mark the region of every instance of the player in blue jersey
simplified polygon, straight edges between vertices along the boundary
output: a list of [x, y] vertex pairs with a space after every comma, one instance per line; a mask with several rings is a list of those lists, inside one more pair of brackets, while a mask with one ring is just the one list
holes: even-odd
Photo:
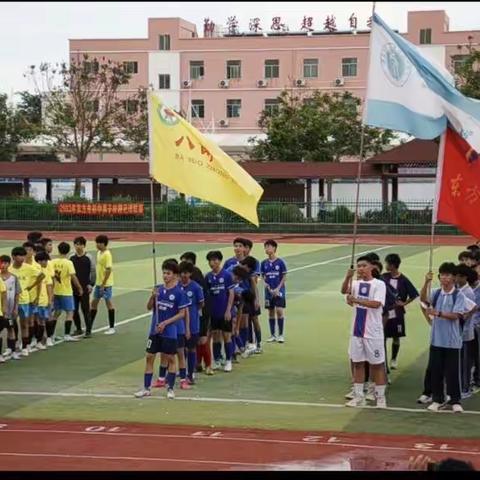
[[[246, 325], [248, 329], [248, 341], [250, 344], [250, 348], [256, 353], [262, 353], [261, 345], [261, 339], [256, 338], [256, 334], [260, 329], [259, 317], [261, 313], [257, 286], [255, 286], [257, 293], [253, 312], [249, 313]], [[252, 277], [256, 285], [257, 285], [261, 275], [261, 268], [259, 260], [252, 256], [251, 255], [251, 251], [253, 247], [253, 243], [250, 239], [245, 239], [246, 245], [246, 256], [255, 259], [255, 266], [252, 273]], [[255, 334], [255, 341], [254, 338], [254, 332]]]
[[[261, 271], [265, 284], [265, 307], [269, 313], [269, 321], [271, 337], [266, 342], [275, 342], [284, 343], [284, 310], [286, 306], [286, 290], [285, 286], [287, 271], [287, 267], [284, 261], [276, 256], [278, 244], [275, 240], [269, 239], [264, 244], [265, 252], [268, 258], [261, 263]], [[275, 320], [277, 320], [278, 330], [278, 338], [275, 334]]]
[[187, 375], [187, 383], [190, 385], [194, 384], [194, 375], [196, 367], [196, 350], [199, 338], [200, 328], [200, 313], [204, 305], [204, 295], [202, 287], [197, 283], [191, 279], [194, 269], [193, 263], [182, 261], [179, 266], [180, 277], [181, 281], [180, 285], [190, 302], [188, 313], [189, 336], [187, 335], [186, 341], [188, 374]]
[[162, 266], [164, 284], [156, 286], [147, 304], [147, 310], [153, 310], [152, 319], [146, 351], [146, 360], [143, 389], [135, 393], [135, 397], [139, 398], [151, 396], [151, 386], [153, 375], [154, 362], [157, 352], [161, 354], [160, 378], [164, 378], [168, 369], [167, 381], [168, 385], [167, 399], [175, 399], [174, 389], [176, 372], [175, 356], [177, 352], [177, 322], [185, 318], [189, 304], [187, 297], [178, 283], [178, 264], [171, 261], [165, 261]]
[[232, 311], [234, 300], [234, 286], [232, 275], [222, 268], [223, 254], [219, 251], [210, 251], [206, 258], [212, 271], [205, 275], [209, 295], [211, 302], [211, 325], [213, 341], [214, 370], [220, 368], [221, 351], [223, 338], [226, 360], [224, 372], [232, 372], [232, 359], [234, 348], [231, 340], [232, 332]]
[[232, 269], [240, 263], [246, 256], [247, 243], [245, 239], [238, 237], [234, 239], [233, 244], [234, 256], [226, 260], [224, 264], [223, 268], [231, 273]]

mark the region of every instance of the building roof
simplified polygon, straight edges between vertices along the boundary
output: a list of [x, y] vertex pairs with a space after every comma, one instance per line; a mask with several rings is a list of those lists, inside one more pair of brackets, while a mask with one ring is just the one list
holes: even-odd
[[418, 164], [425, 165], [436, 165], [439, 145], [434, 140], [425, 140], [415, 139], [411, 141], [398, 146], [368, 159], [366, 163], [377, 165], [414, 165]]

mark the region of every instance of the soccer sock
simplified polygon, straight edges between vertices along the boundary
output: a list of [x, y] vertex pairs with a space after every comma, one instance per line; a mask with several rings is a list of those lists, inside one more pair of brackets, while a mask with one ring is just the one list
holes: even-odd
[[257, 343], [257, 346], [260, 347], [261, 343], [261, 330], [255, 328], [255, 335]]
[[16, 349], [16, 343], [15, 339], [7, 339], [7, 348], [9, 348], [13, 353]]
[[108, 316], [109, 324], [110, 328], [114, 328], [115, 322], [115, 309], [110, 309], [112, 310], [108, 310]]
[[188, 351], [187, 358], [188, 372], [188, 376], [191, 381], [193, 379], [193, 375], [195, 371], [196, 365], [196, 351]]
[[249, 319], [248, 328], [248, 341], [253, 344], [253, 330], [252, 323]]
[[244, 349], [244, 345], [245, 346], [242, 340], [241, 336], [237, 336], [237, 334], [234, 338], [236, 346], [240, 349], [238, 350], [240, 350]]
[[281, 336], [283, 336], [284, 328], [284, 318], [282, 317], [277, 319], [279, 334]]
[[72, 321], [70, 320], [66, 320], [65, 323], [65, 335], [70, 335], [72, 325]]
[[397, 358], [400, 348], [400, 342], [397, 343], [393, 342], [392, 343], [392, 360], [394, 360]]
[[33, 329], [29, 327], [28, 342], [29, 345], [32, 341], [33, 335]]
[[46, 324], [46, 331], [47, 337], [49, 337], [53, 336], [54, 328], [54, 322], [52, 321], [47, 321]]
[[208, 343], [207, 342], [204, 346], [204, 356], [203, 356], [205, 364], [205, 367], [211, 367], [212, 359], [210, 344]]
[[169, 389], [173, 389], [174, 388], [176, 375], [174, 372], [168, 372], [167, 379], [168, 387]]
[[247, 344], [248, 340], [248, 328], [242, 327], [244, 328], [240, 328], [239, 334], [240, 332], [240, 337], [244, 346]]
[[15, 339], [16, 339], [20, 338], [18, 336], [19, 331], [18, 330], [18, 326], [17, 322], [14, 322], [14, 327], [13, 327], [15, 335]]
[[375, 388], [375, 394], [377, 398], [380, 397], [384, 397], [385, 395], [385, 389], [386, 389], [385, 385], [376, 385]]
[[75, 314], [73, 319], [76, 330], [81, 330], [81, 323], [80, 316]]
[[179, 371], [180, 369], [179, 374], [180, 372], [180, 378], [181, 380], [185, 380], [186, 378], [186, 368], [180, 368]]
[[197, 364], [201, 366], [202, 365], [202, 361], [204, 358], [204, 345], [199, 344], [196, 348], [197, 360]]
[[160, 366], [159, 371], [159, 378], [165, 379], [166, 374], [167, 370], [167, 367], [165, 366]]
[[45, 328], [44, 324], [39, 324], [37, 327], [36, 337], [37, 341], [37, 342], [41, 342], [43, 338], [44, 334]]
[[26, 337], [22, 337], [22, 347], [23, 349], [27, 348], [28, 344], [29, 344], [29, 340], [28, 336]]
[[221, 357], [221, 343], [219, 342], [214, 342], [213, 345], [213, 357], [215, 361], [218, 361]]
[[231, 361], [232, 357], [233, 347], [233, 343], [230, 341], [225, 343], [225, 347], [226, 359], [227, 361]]
[[370, 372], [370, 368], [369, 363], [366, 363], [365, 366], [365, 378], [364, 382], [367, 383], [369, 382]]
[[91, 309], [90, 312], [90, 331], [92, 327], [95, 320], [97, 314], [97, 310]]
[[145, 373], [144, 376], [144, 388], [145, 390], [149, 390], [151, 388], [151, 384], [153, 375], [153, 373]]
[[269, 318], [269, 320], [270, 332], [272, 337], [275, 336], [275, 318]]
[[354, 383], [354, 393], [355, 397], [363, 397], [364, 395], [364, 390], [363, 392], [364, 384], [362, 383]]

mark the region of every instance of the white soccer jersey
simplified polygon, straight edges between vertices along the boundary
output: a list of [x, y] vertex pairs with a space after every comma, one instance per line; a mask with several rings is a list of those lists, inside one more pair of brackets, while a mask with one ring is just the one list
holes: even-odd
[[382, 281], [377, 279], [373, 279], [369, 281], [356, 280], [352, 282], [352, 294], [355, 298], [367, 300], [377, 301], [381, 303], [380, 307], [375, 309], [363, 307], [355, 304], [353, 308], [352, 329], [352, 336], [356, 337], [374, 339], [384, 339], [384, 333], [382, 317], [383, 306], [385, 305], [386, 289], [386, 284]]

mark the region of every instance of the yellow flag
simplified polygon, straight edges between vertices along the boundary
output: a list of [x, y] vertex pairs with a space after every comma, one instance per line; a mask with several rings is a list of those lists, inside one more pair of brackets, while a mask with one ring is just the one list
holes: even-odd
[[241, 166], [178, 114], [164, 104], [155, 92], [149, 93], [150, 174], [153, 179], [178, 191], [222, 206], [238, 214], [258, 227], [257, 204], [264, 190]]

